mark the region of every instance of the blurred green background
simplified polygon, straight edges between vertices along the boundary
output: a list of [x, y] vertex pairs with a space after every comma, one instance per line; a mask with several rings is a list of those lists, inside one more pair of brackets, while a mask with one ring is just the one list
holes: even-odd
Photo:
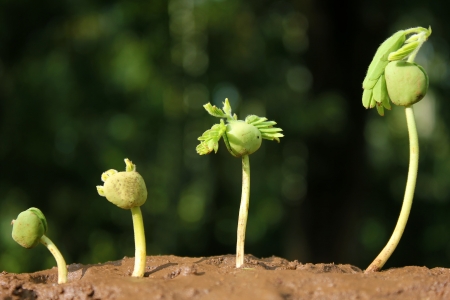
[[381, 250], [394, 228], [400, 209], [407, 172], [409, 149], [403, 108], [395, 107], [382, 118], [373, 110], [366, 111], [361, 104], [362, 82], [367, 68], [379, 44], [397, 30], [418, 26], [431, 26], [434, 32], [415, 60], [428, 71], [430, 82], [429, 94], [415, 108], [420, 138], [421, 152], [418, 182], [411, 215], [403, 238], [385, 268], [415, 265], [450, 267], [450, 65], [448, 1], [322, 1], [166, 0], [144, 1], [2, 1], [0, 6], [0, 270], [11, 272], [30, 272], [55, 266], [54, 259], [43, 245], [28, 251], [12, 241], [10, 221], [30, 206], [39, 207], [47, 217], [50, 237], [61, 250], [68, 263], [92, 264], [134, 255], [131, 213], [114, 206], [97, 194], [95, 186], [101, 184], [100, 174], [109, 168], [124, 170], [124, 158], [131, 158], [146, 181], [149, 195], [143, 209], [148, 255], [208, 256], [235, 253], [236, 229], [240, 198], [241, 162], [227, 153], [222, 142], [218, 153], [202, 156], [196, 154], [197, 137], [219, 120], [208, 115], [201, 106], [208, 102], [220, 105], [227, 96], [240, 119], [251, 113], [277, 121], [285, 134], [280, 143], [265, 141], [261, 149], [251, 156], [252, 181], [246, 252], [261, 257], [275, 255], [303, 262], [350, 263], [364, 269]]

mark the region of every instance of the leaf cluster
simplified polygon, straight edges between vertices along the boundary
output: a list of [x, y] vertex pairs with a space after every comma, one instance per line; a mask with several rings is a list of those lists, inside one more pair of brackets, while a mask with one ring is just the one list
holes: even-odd
[[[224, 100], [222, 109], [208, 103], [204, 105], [205, 110], [211, 115], [221, 119], [219, 124], [215, 124], [201, 135], [198, 139], [200, 143], [196, 148], [197, 153], [201, 155], [209, 154], [213, 151], [217, 153], [219, 145], [219, 141], [226, 132], [227, 131], [227, 127], [223, 119], [227, 119], [227, 122], [238, 120], [237, 114], [232, 114], [232, 110], [228, 99]], [[280, 142], [279, 138], [285, 136], [281, 133], [282, 129], [278, 127], [272, 127], [277, 124], [274, 120], [269, 122], [267, 118], [254, 115], [250, 115], [246, 117], [245, 122], [256, 127], [261, 133], [261, 138], [268, 140], [273, 140]]]
[[[431, 33], [431, 28], [427, 29], [422, 27], [417, 27], [404, 30], [400, 30], [384, 41], [378, 48], [372, 61], [369, 66], [366, 76], [363, 82], [363, 92], [362, 101], [363, 105], [366, 109], [376, 107], [379, 114], [383, 117], [385, 108], [391, 110], [390, 99], [387, 89], [385, 77], [385, 69], [389, 62], [392, 61], [405, 59], [417, 51]], [[406, 36], [410, 34], [414, 34], [407, 39]]]

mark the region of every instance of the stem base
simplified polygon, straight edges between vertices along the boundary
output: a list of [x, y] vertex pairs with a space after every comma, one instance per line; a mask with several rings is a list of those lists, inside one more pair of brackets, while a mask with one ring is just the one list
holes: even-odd
[[132, 207], [131, 210], [133, 222], [135, 243], [135, 263], [134, 270], [132, 274], [133, 277], [142, 277], [144, 276], [146, 261], [146, 248], [145, 235], [142, 215], [140, 207]]
[[241, 202], [240, 206], [238, 223], [237, 234], [236, 257], [236, 268], [240, 268], [244, 263], [244, 254], [245, 234], [248, 216], [249, 201], [250, 193], [250, 169], [249, 156], [245, 154], [242, 158], [242, 185]]
[[41, 243], [51, 252], [55, 259], [57, 263], [58, 273], [58, 284], [66, 283], [67, 281], [67, 276], [68, 272], [67, 268], [66, 263], [62, 255], [56, 246], [47, 236], [43, 235], [40, 240]]

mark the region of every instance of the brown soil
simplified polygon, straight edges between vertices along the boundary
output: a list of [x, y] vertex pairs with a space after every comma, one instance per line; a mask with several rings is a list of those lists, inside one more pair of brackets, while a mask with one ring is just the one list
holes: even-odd
[[57, 285], [57, 268], [29, 274], [15, 274], [3, 272], [0, 275], [0, 299], [220, 299], [391, 299], [450, 299], [450, 269], [440, 268], [429, 269], [425, 267], [408, 267], [393, 269], [366, 275], [359, 268], [349, 265], [321, 264], [305, 264], [276, 257], [260, 259], [250, 255], [246, 256], [245, 268], [236, 269], [234, 255], [199, 258], [190, 258], [171, 256], [147, 256], [147, 271], [144, 278], [134, 278], [130, 277], [135, 259], [131, 258], [95, 265], [73, 264], [69, 266], [69, 278], [67, 284]]

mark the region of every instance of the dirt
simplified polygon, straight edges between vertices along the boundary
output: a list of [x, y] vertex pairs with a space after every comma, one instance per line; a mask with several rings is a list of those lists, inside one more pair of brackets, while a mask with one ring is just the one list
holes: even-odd
[[277, 257], [259, 259], [251, 255], [246, 255], [244, 268], [236, 269], [234, 255], [197, 258], [169, 256], [147, 256], [145, 278], [131, 278], [134, 261], [133, 257], [101, 264], [91, 265], [72, 264], [68, 266], [69, 273], [68, 283], [57, 285], [57, 267], [34, 273], [15, 274], [4, 272], [0, 273], [0, 299], [159, 299], [313, 299], [450, 299], [450, 269], [418, 267], [414, 266], [391, 269], [371, 274], [365, 274], [357, 267], [350, 265], [320, 264], [303, 264], [296, 261], [290, 261]]

